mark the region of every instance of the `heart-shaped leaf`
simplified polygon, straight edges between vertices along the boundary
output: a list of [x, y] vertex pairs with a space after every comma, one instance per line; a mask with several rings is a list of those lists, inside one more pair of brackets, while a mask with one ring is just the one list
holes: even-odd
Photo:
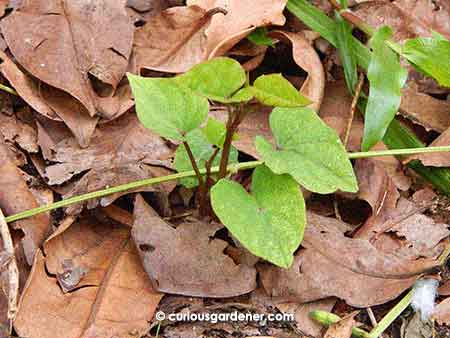
[[262, 75], [256, 79], [252, 86], [254, 96], [262, 103], [269, 106], [282, 107], [300, 107], [305, 106], [311, 103], [309, 99], [305, 97], [287, 80], [280, 74], [271, 74], [269, 75]]
[[370, 40], [370, 45], [373, 50], [370, 61], [367, 74], [370, 84], [369, 96], [365, 116], [364, 133], [362, 145], [363, 151], [367, 151], [383, 138], [389, 125], [394, 118], [399, 108], [401, 99], [401, 90], [407, 78], [407, 72], [400, 64], [399, 57], [385, 42], [392, 34], [392, 30], [386, 26], [379, 29]]
[[205, 120], [209, 110], [209, 104], [207, 99], [198, 95], [188, 88], [181, 85], [172, 78], [145, 78], [131, 74], [127, 74], [135, 98], [137, 115], [142, 124], [147, 128], [166, 138], [183, 141], [186, 133], [199, 127], [201, 123]]
[[[186, 134], [186, 140], [190, 148], [199, 168], [201, 169], [205, 168], [206, 163], [214, 153], [215, 149], [207, 139], [204, 132], [198, 128]], [[182, 144], [178, 146], [175, 154], [174, 163], [176, 170], [180, 172], [193, 170], [190, 160], [184, 145]], [[198, 186], [198, 179], [194, 177], [179, 179], [181, 184], [188, 188], [192, 188]], [[233, 147], [230, 148], [229, 163], [238, 163], [238, 151]], [[222, 151], [220, 151], [213, 160], [212, 166], [219, 166]]]
[[246, 79], [246, 75], [244, 70], [238, 62], [230, 58], [220, 57], [197, 65], [184, 74], [176, 77], [175, 79], [181, 84], [189, 88], [198, 94], [206, 97], [214, 101], [225, 102], [244, 85]]
[[277, 150], [262, 136], [257, 136], [255, 142], [256, 148], [268, 167], [277, 174], [290, 174], [302, 185], [309, 190], [319, 193], [331, 193], [339, 189], [345, 191], [356, 192], [358, 188], [356, 178], [344, 147], [335, 131], [324, 123], [311, 108], [275, 108], [270, 117], [270, 126], [276, 140]]
[[252, 88], [254, 96], [262, 103], [269, 106], [288, 107], [294, 107], [305, 106], [311, 103], [309, 99], [305, 97], [287, 80], [280, 74], [271, 74], [269, 75], [263, 75], [255, 80]]
[[253, 254], [281, 267], [287, 268], [292, 264], [293, 254], [300, 244], [303, 238], [303, 234], [306, 221], [304, 200], [298, 185], [289, 175], [277, 175], [265, 166], [260, 166], [254, 170], [252, 181], [252, 195], [248, 194], [244, 188], [238, 183], [225, 179], [220, 180], [211, 190], [211, 200], [214, 211], [221, 221], [234, 236]]

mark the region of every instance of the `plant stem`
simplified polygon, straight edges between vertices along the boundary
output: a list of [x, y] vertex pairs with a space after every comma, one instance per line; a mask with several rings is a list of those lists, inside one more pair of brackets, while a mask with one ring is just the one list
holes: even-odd
[[[54, 203], [31, 209], [6, 217], [5, 219], [8, 223], [33, 216], [42, 213], [50, 211], [59, 208], [101, 197], [142, 187], [179, 179], [183, 178], [196, 176], [196, 172], [192, 171], [187, 171], [165, 176], [146, 179], [136, 181], [101, 190], [96, 191], [62, 200]], [[228, 168], [229, 171], [236, 171], [250, 169], [252, 169], [264, 163], [261, 161], [252, 161], [229, 165]], [[216, 173], [219, 171], [219, 167], [211, 167], [211, 173]], [[206, 174], [206, 169], [201, 169], [198, 171], [202, 174]]]
[[[116, 193], [123, 192], [141, 187], [165, 182], [193, 176], [202, 175], [206, 173], [206, 168], [198, 169], [198, 174], [193, 170], [165, 176], [140, 180], [109, 188], [92, 192], [62, 200], [51, 204], [31, 209], [9, 216], [5, 218], [8, 223], [29, 217], [63, 207], [93, 199], [102, 197]], [[450, 146], [445, 146], [441, 147], [413, 148], [376, 151], [348, 153], [349, 159], [397, 155], [408, 155], [422, 153], [450, 151]], [[265, 163], [262, 161], [249, 161], [226, 166], [226, 172], [232, 172], [255, 168]], [[210, 169], [210, 173], [218, 173], [221, 167], [215, 166]]]
[[369, 338], [378, 338], [397, 318], [409, 305], [411, 301], [413, 294], [412, 288], [401, 300], [401, 301], [394, 306], [382, 319], [378, 324], [369, 334]]
[[367, 158], [373, 157], [392, 156], [403, 156], [417, 154], [425, 153], [444, 152], [450, 152], [450, 146], [437, 146], [435, 147], [412, 148], [402, 149], [395, 149], [375, 151], [349, 153], [348, 156], [350, 159]]
[[0, 90], [2, 90], [13, 95], [18, 96], [19, 96], [17, 92], [13, 89], [5, 85], [1, 84], [0, 85]]
[[202, 175], [199, 170], [197, 163], [190, 147], [187, 141], [183, 141], [183, 144], [185, 148], [191, 163], [193, 169], [195, 173], [198, 180], [199, 186], [198, 190], [199, 202], [199, 211], [201, 216], [204, 216], [205, 209], [206, 193], [206, 187]]

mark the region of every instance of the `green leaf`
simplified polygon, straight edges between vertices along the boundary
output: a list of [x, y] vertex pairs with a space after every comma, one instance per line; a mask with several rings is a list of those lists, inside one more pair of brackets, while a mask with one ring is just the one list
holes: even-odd
[[423, 73], [436, 79], [441, 86], [450, 87], [450, 41], [443, 39], [434, 37], [436, 38], [419, 38], [407, 40], [402, 48], [402, 55], [411, 63], [417, 67]]
[[220, 180], [211, 190], [211, 202], [214, 211], [221, 221], [234, 236], [253, 254], [281, 267], [287, 268], [293, 263], [293, 254], [301, 243], [306, 222], [304, 199], [297, 183], [289, 175], [276, 175], [263, 165], [254, 170], [252, 181], [252, 195], [248, 194], [244, 188], [238, 183], [225, 179]]
[[188, 88], [181, 86], [170, 78], [145, 78], [128, 73], [127, 74], [135, 99], [137, 115], [142, 124], [147, 128], [166, 138], [183, 141], [186, 133], [199, 127], [201, 123], [205, 120], [209, 110], [209, 104], [206, 98], [197, 95]]
[[243, 87], [230, 97], [228, 98], [216, 98], [215, 102], [216, 101], [223, 103], [241, 103], [250, 101], [254, 96], [253, 91], [251, 87]]
[[256, 45], [263, 46], [273, 46], [274, 44], [273, 40], [269, 37], [267, 35], [267, 28], [265, 27], [261, 27], [257, 28], [247, 36], [248, 41], [249, 40]]
[[389, 47], [384, 42], [392, 36], [392, 30], [386, 26], [379, 29], [374, 35], [369, 42], [373, 50], [367, 74], [370, 84], [369, 96], [365, 116], [364, 133], [362, 145], [363, 151], [367, 151], [379, 141], [382, 139], [389, 125], [394, 118], [400, 105], [401, 97], [401, 89], [405, 84], [407, 77], [407, 72], [400, 64], [398, 55]]
[[344, 70], [345, 80], [350, 93], [354, 94], [355, 88], [357, 84], [358, 80], [357, 67], [357, 60], [353, 48], [352, 40], [353, 38], [351, 25], [346, 22], [340, 15], [337, 11], [336, 13], [336, 21], [337, 25], [336, 36], [336, 44], [339, 54]]
[[[226, 128], [225, 124], [215, 118], [209, 117], [206, 125], [203, 131], [205, 135], [208, 142], [222, 149], [226, 136]], [[238, 139], [238, 135], [234, 134], [232, 139], [234, 140]]]
[[269, 168], [277, 174], [290, 174], [298, 182], [310, 191], [324, 194], [333, 192], [338, 189], [351, 192], [356, 192], [358, 187], [351, 163], [348, 158], [346, 151], [334, 129], [327, 126], [317, 115], [315, 111], [309, 108], [275, 108], [270, 116], [270, 126], [276, 140], [277, 150], [266, 140], [262, 136], [257, 136], [255, 142], [257, 150]]
[[244, 85], [246, 79], [246, 75], [244, 70], [238, 62], [230, 58], [224, 57], [219, 57], [202, 63], [195, 66], [184, 74], [176, 77], [176, 80], [181, 84], [189, 88], [200, 95], [204, 96], [214, 101], [225, 102]]
[[[291, 12], [310, 28], [320, 34], [323, 38], [327, 40], [333, 45], [337, 47], [336, 39], [337, 23], [329, 17], [322, 11], [317, 8], [306, 0], [288, 0], [286, 7]], [[367, 69], [370, 58], [370, 51], [358, 39], [354, 38], [350, 41], [352, 41], [353, 48], [357, 58], [358, 63], [362, 68]]]
[[[213, 154], [215, 149], [208, 141], [204, 133], [201, 129], [195, 129], [186, 135], [186, 139], [199, 168], [200, 169], [205, 168], [205, 164]], [[175, 169], [180, 172], [193, 170], [188, 154], [183, 144], [180, 144], [175, 152], [174, 165]], [[196, 177], [189, 177], [187, 178], [180, 179], [180, 184], [181, 184], [188, 188], [192, 188], [198, 186], [198, 181]], [[238, 162], [238, 151], [233, 147], [231, 147], [229, 160], [229, 164]], [[215, 166], [219, 165], [222, 152], [220, 151], [216, 156], [211, 166]]]
[[304, 97], [293, 85], [280, 74], [271, 74], [269, 75], [262, 75], [255, 80], [252, 88], [254, 96], [262, 103], [269, 106], [292, 107], [306, 106], [312, 102], [308, 98]]

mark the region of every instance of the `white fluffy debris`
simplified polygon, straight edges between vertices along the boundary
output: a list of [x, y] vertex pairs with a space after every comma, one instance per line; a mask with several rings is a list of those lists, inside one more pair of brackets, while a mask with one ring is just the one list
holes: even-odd
[[421, 279], [416, 282], [413, 288], [413, 294], [411, 304], [413, 308], [416, 312], [420, 311], [422, 321], [428, 321], [433, 312], [435, 307], [435, 300], [439, 283], [436, 279]]

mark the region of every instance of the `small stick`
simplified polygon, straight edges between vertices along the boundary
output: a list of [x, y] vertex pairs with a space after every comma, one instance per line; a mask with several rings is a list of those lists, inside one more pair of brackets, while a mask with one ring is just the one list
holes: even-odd
[[367, 309], [366, 307], [366, 310], [368, 314], [370, 320], [373, 327], [376, 327], [377, 325], [377, 321], [373, 312], [371, 308], [372, 307], [368, 307]]
[[7, 265], [8, 269], [8, 279], [9, 283], [8, 298], [8, 308], [7, 317], [9, 321], [9, 332], [11, 335], [12, 329], [12, 325], [17, 313], [17, 304], [19, 289], [19, 274], [16, 260], [15, 256], [13, 243], [9, 229], [2, 211], [0, 210], [0, 232], [2, 239], [5, 252], [10, 256], [10, 260]]
[[359, 78], [359, 81], [355, 90], [355, 93], [352, 102], [350, 112], [350, 116], [347, 123], [345, 136], [344, 137], [344, 146], [347, 147], [348, 142], [350, 134], [351, 127], [354, 119], [355, 112], [357, 105], [361, 92], [362, 87], [364, 82], [364, 75], [361, 71]]

